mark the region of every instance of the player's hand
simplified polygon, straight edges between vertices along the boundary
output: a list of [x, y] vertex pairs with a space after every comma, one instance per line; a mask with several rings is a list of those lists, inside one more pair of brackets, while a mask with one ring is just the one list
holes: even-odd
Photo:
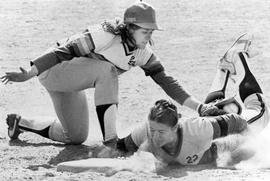
[[198, 110], [199, 115], [203, 117], [206, 116], [216, 116], [225, 114], [228, 113], [224, 111], [213, 105], [209, 104], [201, 104]]
[[97, 155], [98, 158], [113, 158], [124, 157], [125, 155], [124, 153], [117, 149], [112, 148], [105, 146]]
[[6, 75], [2, 76], [1, 78], [3, 83], [6, 84], [11, 81], [12, 82], [23, 82], [28, 80], [33, 77], [32, 76], [32, 75], [29, 74], [26, 70], [21, 67], [20, 68], [20, 72], [6, 72]]

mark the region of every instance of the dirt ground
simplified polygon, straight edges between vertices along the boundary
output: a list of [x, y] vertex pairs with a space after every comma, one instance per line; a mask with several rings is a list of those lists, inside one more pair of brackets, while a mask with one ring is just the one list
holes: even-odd
[[[165, 30], [155, 32], [153, 36], [155, 43], [154, 50], [160, 58], [168, 73], [178, 79], [182, 85], [198, 99], [203, 100], [206, 95], [215, 71], [217, 61], [236, 38], [244, 32], [252, 32], [254, 36], [254, 45], [261, 53], [255, 58], [251, 59], [250, 65], [262, 87], [269, 104], [270, 98], [270, 73], [269, 54], [270, 40], [270, 5], [268, 0], [217, 0], [213, 1], [207, 0], [172, 0], [168, 1], [158, 0], [146, 0], [156, 7], [159, 25]], [[87, 158], [92, 144], [101, 140], [101, 135], [93, 102], [93, 90], [87, 90], [87, 95], [89, 99], [89, 111], [91, 115], [89, 137], [85, 144], [78, 146], [67, 146], [60, 143], [54, 142], [30, 133], [25, 133], [20, 136], [20, 140], [10, 142], [7, 133], [7, 127], [4, 120], [7, 113], [14, 112], [26, 116], [56, 117], [51, 102], [46, 91], [35, 78], [25, 83], [16, 83], [5, 85], [0, 85], [0, 133], [0, 180], [128, 180], [132, 181], [139, 180], [223, 180], [270, 180], [270, 169], [235, 170], [216, 168], [210, 165], [180, 168], [171, 167], [161, 174], [151, 173], [137, 173], [122, 171], [108, 177], [104, 173], [87, 172], [75, 174], [66, 172], [62, 173], [55, 170], [58, 163], [65, 161]], [[131, 0], [103, 1], [93, 0], [0, 0], [0, 70], [1, 76], [7, 71], [15, 71], [20, 66], [29, 68], [29, 61], [39, 55], [58, 40], [84, 30], [88, 25], [101, 23], [106, 19], [121, 18], [125, 8], [135, 1]], [[135, 68], [120, 77], [120, 93], [119, 116], [117, 124], [118, 132], [120, 137], [126, 135], [133, 127], [146, 120], [148, 110], [155, 100], [162, 98], [168, 98], [165, 94], [150, 78], [146, 77], [141, 69]], [[192, 111], [179, 105], [179, 110], [186, 115], [197, 115]]]

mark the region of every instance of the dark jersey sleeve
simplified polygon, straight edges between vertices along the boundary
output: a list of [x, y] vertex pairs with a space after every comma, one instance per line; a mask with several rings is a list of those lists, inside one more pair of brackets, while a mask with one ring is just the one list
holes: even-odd
[[147, 63], [143, 66], [140, 67], [144, 70], [146, 76], [150, 76], [166, 93], [168, 95], [177, 102], [182, 105], [187, 98], [190, 97], [190, 94], [180, 85], [178, 81], [171, 76], [167, 75], [164, 68], [161, 63], [155, 55], [153, 54]]
[[131, 134], [123, 138], [118, 140], [117, 143], [117, 148], [122, 151], [127, 152], [133, 152], [133, 153], [137, 151], [140, 146], [147, 140], [148, 136], [148, 125], [149, 124], [145, 123], [140, 125], [139, 126], [132, 130]]
[[245, 130], [247, 129], [247, 123], [245, 119], [241, 116], [235, 113], [230, 113], [232, 114], [227, 114], [220, 116], [214, 118], [211, 122], [213, 126], [214, 130], [213, 140], [214, 139], [220, 137], [226, 136], [230, 134], [235, 134], [240, 133]]

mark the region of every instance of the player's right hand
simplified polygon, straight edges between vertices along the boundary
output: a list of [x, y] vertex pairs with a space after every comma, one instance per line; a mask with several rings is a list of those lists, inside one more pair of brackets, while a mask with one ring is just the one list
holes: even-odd
[[98, 158], [115, 158], [124, 157], [125, 155], [124, 153], [117, 149], [112, 148], [105, 146], [97, 155]]
[[33, 77], [26, 71], [26, 70], [21, 67], [20, 68], [20, 72], [6, 72], [6, 75], [2, 76], [1, 78], [3, 83], [6, 84], [11, 81], [12, 82], [23, 82], [28, 80]]

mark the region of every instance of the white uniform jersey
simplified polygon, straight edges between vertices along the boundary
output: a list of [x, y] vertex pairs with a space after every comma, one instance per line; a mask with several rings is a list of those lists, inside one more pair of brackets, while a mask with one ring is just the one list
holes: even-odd
[[[136, 66], [142, 68], [146, 76], [150, 76], [168, 95], [176, 101], [181, 104], [190, 96], [188, 92], [185, 91], [176, 79], [166, 74], [164, 68], [158, 58], [152, 51], [148, 43], [144, 49], [139, 49], [135, 47], [131, 47], [123, 40], [121, 35], [115, 35], [104, 30], [100, 24], [95, 28], [89, 28], [82, 33], [76, 34], [68, 38], [68, 39], [57, 42], [57, 46], [50, 49], [40, 56], [31, 61], [31, 65], [35, 65], [39, 75], [57, 65], [61, 65], [69, 61], [76, 61], [76, 58], [82, 57], [86, 58], [90, 61], [94, 59], [94, 61], [105, 61], [109, 62], [117, 68], [118, 75]], [[97, 80], [92, 80], [100, 73], [101, 69], [100, 67], [91, 67], [94, 71], [92, 76], [88, 77], [88, 82], [94, 82]], [[73, 70], [81, 72], [80, 68]], [[51, 82], [55, 82], [55, 78], [49, 81]], [[80, 86], [80, 88], [86, 88], [86, 86]], [[84, 69], [83, 64], [79, 63]], [[77, 91], [79, 88], [75, 86]], [[116, 96], [113, 100], [117, 100]], [[108, 100], [104, 101], [108, 103]], [[98, 63], [94, 65], [97, 66]]]
[[109, 61], [119, 68], [126, 71], [135, 66], [142, 66], [146, 64], [152, 55], [153, 53], [148, 44], [144, 49], [136, 49], [132, 51], [129, 50], [129, 48], [126, 43], [123, 43], [121, 38], [120, 36], [116, 36], [110, 33], [104, 31], [100, 29], [101, 30], [91, 31], [93, 42], [95, 46], [94, 52], [103, 56]]

